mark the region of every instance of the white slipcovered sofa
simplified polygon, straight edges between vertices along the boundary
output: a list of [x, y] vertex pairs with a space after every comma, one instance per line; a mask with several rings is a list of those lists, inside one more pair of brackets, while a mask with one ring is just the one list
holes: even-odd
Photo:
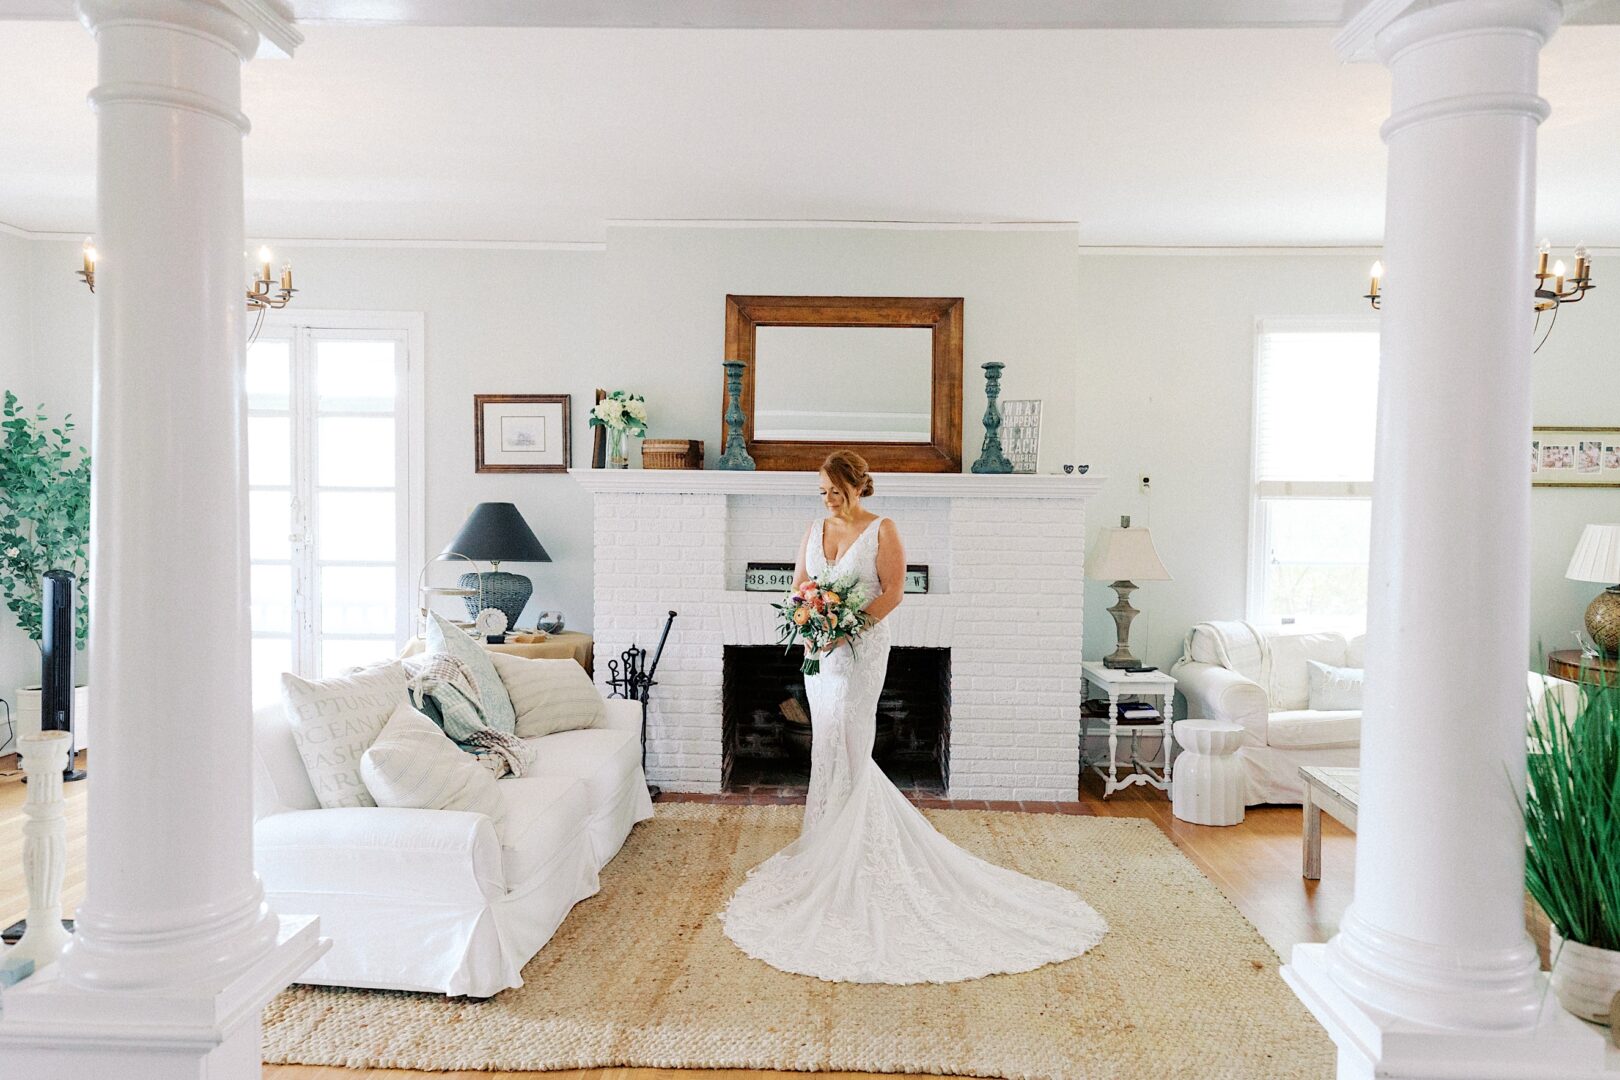
[[486, 997], [522, 984], [521, 969], [550, 939], [573, 905], [599, 891], [598, 872], [619, 850], [636, 822], [652, 817], [653, 809], [641, 764], [640, 703], [609, 699], [601, 725], [528, 739], [537, 760], [526, 776], [498, 780], [507, 811], [500, 835], [483, 813], [389, 807], [321, 808], [281, 707], [270, 706], [255, 712], [255, 864], [273, 910], [316, 915], [333, 948], [299, 979], [305, 983]]
[[1198, 623], [1187, 635], [1183, 655], [1170, 670], [1187, 702], [1187, 716], [1236, 723], [1244, 728], [1243, 744], [1237, 753], [1246, 774], [1245, 804], [1299, 804], [1304, 798], [1298, 771], [1301, 766], [1358, 766], [1361, 729], [1361, 710], [1313, 710], [1309, 708], [1308, 661], [1315, 661], [1335, 667], [1362, 668], [1364, 635], [1349, 637], [1333, 631], [1312, 631], [1289, 627], [1262, 629], [1240, 621]]

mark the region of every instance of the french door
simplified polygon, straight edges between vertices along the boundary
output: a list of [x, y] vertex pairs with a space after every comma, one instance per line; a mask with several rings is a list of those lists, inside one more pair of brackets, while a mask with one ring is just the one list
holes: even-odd
[[249, 503], [253, 693], [255, 706], [276, 700], [282, 671], [318, 678], [394, 655], [410, 632], [414, 567], [420, 566], [421, 476], [420, 370], [419, 320], [357, 315], [323, 319], [270, 321], [247, 352]]

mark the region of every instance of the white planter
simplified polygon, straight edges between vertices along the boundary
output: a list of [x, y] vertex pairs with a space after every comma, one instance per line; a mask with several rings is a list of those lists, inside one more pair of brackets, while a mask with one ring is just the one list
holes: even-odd
[[1566, 941], [1553, 928], [1549, 935], [1549, 950], [1552, 963], [1551, 981], [1554, 992], [1565, 1009], [1583, 1020], [1608, 1025], [1616, 996], [1620, 994], [1620, 952]]
[[[37, 685], [18, 688], [16, 692], [16, 736], [40, 733], [41, 729], [42, 689]], [[87, 747], [89, 728], [89, 707], [88, 688], [84, 686], [75, 687], [73, 724], [75, 749], [82, 750]], [[18, 749], [15, 740], [11, 745], [0, 747], [0, 753], [12, 753]]]

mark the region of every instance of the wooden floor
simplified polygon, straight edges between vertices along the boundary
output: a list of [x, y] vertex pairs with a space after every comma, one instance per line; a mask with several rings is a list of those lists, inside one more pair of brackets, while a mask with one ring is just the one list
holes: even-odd
[[[1296, 943], [1324, 941], [1334, 933], [1351, 896], [1354, 838], [1325, 816], [1321, 881], [1301, 879], [1301, 811], [1296, 807], [1251, 808], [1243, 825], [1226, 828], [1201, 827], [1174, 819], [1164, 794], [1137, 787], [1116, 794], [1105, 802], [1089, 781], [1079, 806], [1064, 807], [1068, 812], [1147, 819], [1157, 825], [1221, 890], [1284, 958]], [[25, 914], [26, 897], [20, 871], [22, 807], [26, 790], [15, 771], [15, 758], [0, 758], [0, 926]], [[438, 1080], [497, 1080], [525, 1074], [480, 1072], [434, 1073], [296, 1066], [265, 1066], [263, 1080], [406, 1080], [411, 1077]], [[86, 804], [94, 774], [90, 780], [67, 785], [70, 862], [64, 893], [69, 914], [83, 895]], [[554, 1080], [737, 1080], [771, 1077], [803, 1080], [793, 1075], [760, 1072], [639, 1069], [606, 1069], [550, 1074]]]

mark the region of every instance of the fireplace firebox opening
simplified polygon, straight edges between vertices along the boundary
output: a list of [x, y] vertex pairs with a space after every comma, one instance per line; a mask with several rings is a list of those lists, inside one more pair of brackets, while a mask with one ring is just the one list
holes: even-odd
[[[722, 789], [727, 792], [799, 793], [808, 789], [811, 739], [810, 711], [801, 673], [802, 651], [785, 652], [780, 646], [726, 646], [723, 661], [723, 740]], [[941, 648], [896, 647], [891, 649], [885, 684], [879, 700], [873, 756], [890, 780], [910, 795], [943, 798], [949, 778], [950, 649]]]

